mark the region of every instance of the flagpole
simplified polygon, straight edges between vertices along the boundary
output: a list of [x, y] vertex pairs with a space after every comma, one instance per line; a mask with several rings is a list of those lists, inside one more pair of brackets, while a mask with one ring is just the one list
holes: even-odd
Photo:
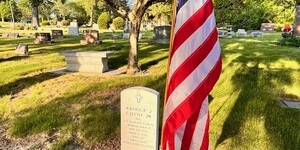
[[[170, 52], [172, 51], [173, 40], [174, 32], [175, 21], [177, 0], [173, 0], [174, 2], [173, 1], [172, 11], [173, 9], [172, 16], [171, 32], [170, 34], [169, 51], [167, 67], [167, 71], [165, 87], [165, 93], [164, 98], [163, 113], [162, 118], [164, 118], [165, 107], [167, 95], [168, 88], [168, 84], [169, 70], [169, 65], [171, 60], [170, 56]], [[160, 149], [162, 149], [163, 133], [163, 121], [162, 123], [161, 140], [160, 145]]]

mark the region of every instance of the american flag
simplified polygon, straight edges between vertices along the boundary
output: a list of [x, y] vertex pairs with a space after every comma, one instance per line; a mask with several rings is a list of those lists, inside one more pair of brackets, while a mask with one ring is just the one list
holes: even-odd
[[221, 52], [213, 9], [213, 5], [212, 0], [178, 0], [177, 5], [175, 19], [175, 23], [171, 45], [169, 60], [169, 65], [167, 81], [166, 95], [163, 122], [161, 148], [164, 150], [204, 150], [209, 149], [209, 125], [208, 102], [208, 95], [217, 81], [220, 75], [222, 66], [221, 57]]

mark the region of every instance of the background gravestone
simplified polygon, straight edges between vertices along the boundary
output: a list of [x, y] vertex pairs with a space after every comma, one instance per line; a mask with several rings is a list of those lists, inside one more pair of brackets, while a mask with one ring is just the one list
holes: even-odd
[[273, 23], [262, 23], [261, 26], [260, 31], [265, 32], [274, 32], [275, 24]]
[[155, 90], [144, 87], [133, 87], [126, 89], [121, 92], [121, 150], [158, 150], [158, 132], [159, 128], [158, 124], [159, 120], [159, 100], [160, 96], [159, 92], [155, 91]]
[[71, 22], [69, 28], [68, 26], [68, 31], [69, 35], [78, 36], [79, 34], [79, 30], [78, 23], [76, 22]]
[[92, 44], [99, 44], [103, 41], [101, 41], [99, 35], [99, 31], [95, 30], [83, 30], [84, 40], [81, 40], [80, 43], [81, 45]]
[[157, 26], [155, 27], [154, 28], [154, 41], [155, 43], [159, 43], [168, 44], [170, 40], [170, 38], [171, 26]]
[[28, 50], [28, 45], [26, 44], [18, 44], [18, 46], [16, 48], [15, 53], [18, 55], [28, 55], [29, 51]]
[[36, 34], [35, 32], [35, 37], [34, 44], [42, 44], [51, 43], [52, 41], [51, 42], [51, 37], [50, 33], [43, 33], [37, 32]]
[[55, 38], [63, 38], [63, 30], [52, 30], [52, 36], [53, 40]]

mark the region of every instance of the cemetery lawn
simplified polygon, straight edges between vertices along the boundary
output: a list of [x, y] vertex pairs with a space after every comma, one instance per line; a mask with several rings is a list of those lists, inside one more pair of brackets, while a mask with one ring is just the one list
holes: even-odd
[[[153, 36], [148, 31], [140, 42], [139, 61], [140, 67], [144, 72], [134, 76], [127, 75], [113, 76], [58, 74], [49, 73], [50, 70], [64, 67], [66, 64], [63, 57], [58, 54], [62, 51], [71, 49], [85, 51], [90, 50], [103, 51], [107, 50], [114, 51], [115, 56], [109, 59], [108, 65], [112, 69], [117, 69], [126, 66], [129, 45], [127, 40], [120, 39], [113, 41], [110, 33], [101, 33], [105, 43], [98, 45], [81, 46], [78, 41], [83, 37], [69, 37], [62, 39], [55, 39], [56, 43], [43, 45], [32, 45], [33, 39], [25, 37], [14, 39], [0, 38], [0, 145], [14, 146], [8, 143], [19, 143], [23, 147], [35, 149], [73, 149], [77, 148], [94, 149], [109, 145], [119, 148], [120, 132], [120, 92], [124, 89], [134, 86], [145, 86], [156, 90], [161, 93], [161, 105], [163, 101], [168, 54], [168, 45], [158, 44], [151, 45], [147, 42]], [[280, 34], [268, 34], [262, 38], [243, 38], [221, 39], [223, 62], [222, 74], [211, 95], [210, 106], [210, 143], [211, 149], [292, 149], [300, 149], [300, 110], [280, 107], [279, 98], [300, 99], [300, 49], [279, 46], [275, 43], [280, 39]], [[30, 56], [14, 56], [14, 49], [18, 43], [29, 43]]]

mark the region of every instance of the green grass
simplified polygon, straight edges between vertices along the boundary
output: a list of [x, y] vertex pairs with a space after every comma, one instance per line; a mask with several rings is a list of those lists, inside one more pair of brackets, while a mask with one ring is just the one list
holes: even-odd
[[[64, 58], [58, 54], [62, 51], [70, 49], [85, 51], [92, 50], [100, 51], [107, 50], [114, 51], [115, 56], [109, 59], [109, 68], [116, 69], [126, 65], [129, 45], [127, 40], [119, 39], [115, 41], [110, 39], [111, 33], [101, 31], [101, 37], [105, 43], [98, 45], [81, 46], [78, 41], [83, 37], [68, 37], [64, 39], [55, 39], [56, 43], [45, 45], [32, 45], [33, 39], [28, 38], [8, 39], [0, 38], [0, 126], [9, 126], [9, 136], [18, 138], [53, 133], [58, 134], [60, 138], [52, 144], [52, 149], [62, 149], [77, 141], [82, 141], [87, 145], [108, 140], [115, 137], [120, 137], [120, 93], [123, 89], [134, 86], [144, 86], [152, 88], [160, 92], [163, 100], [166, 72], [166, 68], [168, 53], [168, 45], [149, 45], [148, 40], [153, 36], [149, 32], [142, 35], [146, 37], [140, 41], [139, 64], [142, 69], [148, 71], [150, 75], [142, 76], [131, 76], [109, 77], [70, 75], [72, 74], [58, 75], [49, 73], [45, 71], [66, 66]], [[222, 49], [223, 61], [223, 69], [220, 79], [211, 94], [210, 111], [211, 120], [210, 131], [210, 143], [211, 149], [289, 149], [294, 150], [300, 148], [300, 110], [280, 107], [278, 100], [280, 97], [293, 98], [300, 98], [300, 49], [280, 46], [275, 43], [280, 39], [280, 34], [268, 34], [262, 38], [237, 38], [220, 40]], [[18, 57], [13, 54], [17, 43], [29, 43], [30, 56], [26, 57]]]

